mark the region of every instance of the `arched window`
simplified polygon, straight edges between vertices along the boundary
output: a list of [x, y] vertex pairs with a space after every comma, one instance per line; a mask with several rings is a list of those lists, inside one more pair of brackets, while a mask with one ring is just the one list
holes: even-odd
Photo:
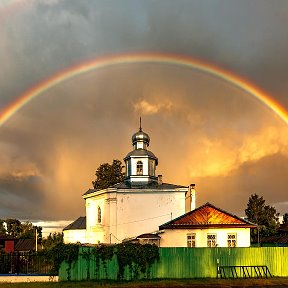
[[137, 175], [143, 175], [143, 165], [142, 161], [138, 161], [137, 164]]
[[98, 208], [98, 223], [101, 223], [102, 217], [101, 213], [101, 209], [99, 205]]

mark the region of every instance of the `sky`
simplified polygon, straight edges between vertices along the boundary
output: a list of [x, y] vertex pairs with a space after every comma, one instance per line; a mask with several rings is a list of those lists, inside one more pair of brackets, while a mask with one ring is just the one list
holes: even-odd
[[[281, 214], [288, 212], [288, 127], [286, 122], [250, 92], [238, 85], [207, 71], [171, 62], [145, 62], [121, 61], [116, 64], [99, 67], [60, 82], [43, 91], [6, 120], [0, 127], [0, 218], [14, 218], [37, 221], [48, 221], [73, 220], [85, 214], [85, 203], [82, 196], [92, 185], [97, 167], [102, 163], [124, 158], [132, 149], [131, 137], [138, 129], [141, 115], [143, 129], [151, 138], [149, 149], [159, 158], [157, 173], [162, 174], [164, 182], [185, 185], [196, 183], [196, 206], [209, 202], [236, 215], [244, 216], [249, 196], [255, 193], [261, 196]], [[0, 0], [0, 115], [11, 104], [34, 87], [58, 74], [82, 63], [122, 55], [172, 55], [194, 60], [233, 75], [234, 79], [241, 79], [264, 93], [277, 103], [287, 115], [288, 107], [288, 56], [288, 2], [284, 0], [205, 0], [157, 0], [107, 0], [103, 1], [93, 0]]]

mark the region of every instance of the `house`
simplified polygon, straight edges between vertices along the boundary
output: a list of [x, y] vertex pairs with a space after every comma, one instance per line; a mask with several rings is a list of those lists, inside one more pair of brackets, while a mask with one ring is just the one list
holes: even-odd
[[[36, 240], [32, 238], [32, 239], [27, 238], [21, 239], [17, 239], [15, 243], [15, 252], [30, 252], [41, 251], [42, 249], [42, 245], [39, 243], [36, 243], [36, 242]], [[36, 245], [37, 244], [37, 251], [36, 249]]]
[[11, 253], [9, 252], [14, 252], [15, 243], [16, 239], [14, 237], [7, 235], [0, 234], [0, 252]]
[[[0, 235], [0, 252], [10, 253], [15, 252], [31, 252], [36, 251], [36, 243], [35, 239], [31, 239], [27, 238], [23, 239], [15, 239], [14, 237], [7, 235]], [[41, 251], [42, 250], [42, 246], [38, 242], [37, 247], [37, 251]]]
[[124, 160], [126, 168], [125, 180], [102, 190], [90, 189], [83, 194], [86, 208], [86, 229], [77, 229], [72, 223], [63, 230], [64, 236], [64, 243], [78, 242], [95, 244], [100, 243], [118, 243], [125, 239], [146, 233], [157, 231], [160, 225], [195, 208], [195, 192], [194, 185], [186, 186], [164, 183], [161, 175], [156, 176], [156, 168], [158, 164], [158, 158], [148, 148], [150, 141], [149, 135], [143, 131], [140, 123], [139, 131], [133, 134], [132, 141], [133, 150], [127, 154]]
[[206, 203], [198, 208], [168, 222], [159, 226], [159, 230], [162, 231], [161, 235], [160, 246], [163, 247], [250, 247], [250, 228], [256, 228], [256, 225], [241, 218], [216, 207], [210, 203]]

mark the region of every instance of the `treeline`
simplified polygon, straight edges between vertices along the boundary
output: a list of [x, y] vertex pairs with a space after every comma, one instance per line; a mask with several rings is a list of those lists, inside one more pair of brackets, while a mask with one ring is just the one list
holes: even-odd
[[40, 244], [42, 241], [42, 227], [33, 225], [33, 223], [28, 221], [21, 222], [20, 220], [16, 219], [9, 218], [7, 219], [0, 219], [0, 235], [6, 236], [10, 236], [16, 239], [32, 239], [36, 237], [36, 232], [37, 234], [37, 238]]
[[[247, 220], [257, 225], [257, 229], [251, 229], [251, 238], [253, 243], [261, 242], [261, 238], [267, 236], [272, 236], [278, 233], [279, 225], [280, 227], [279, 218], [279, 214], [273, 206], [267, 205], [263, 197], [256, 194], [252, 194], [249, 198], [245, 212]], [[285, 213], [283, 217], [283, 224], [288, 223], [288, 213]]]

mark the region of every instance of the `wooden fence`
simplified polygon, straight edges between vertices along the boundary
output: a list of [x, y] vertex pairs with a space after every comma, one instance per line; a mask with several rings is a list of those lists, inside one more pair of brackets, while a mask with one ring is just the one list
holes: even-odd
[[[282, 277], [288, 277], [288, 267], [287, 263], [288, 255], [288, 247], [259, 247], [257, 248], [252, 247], [248, 248], [160, 248], [160, 259], [150, 267], [146, 274], [141, 274], [140, 278], [158, 279], [165, 278], [217, 278], [217, 266], [237, 266], [241, 265], [252, 266], [267, 266], [273, 276]], [[104, 279], [117, 280], [118, 274], [118, 263], [116, 257], [106, 263], [101, 262], [97, 264], [93, 256], [87, 258], [87, 253], [90, 248], [81, 246], [78, 260], [70, 267], [66, 262], [62, 263], [59, 273], [59, 280], [64, 281], [70, 279], [75, 281]], [[133, 270], [126, 266], [124, 276], [124, 280], [129, 280], [134, 279]]]

